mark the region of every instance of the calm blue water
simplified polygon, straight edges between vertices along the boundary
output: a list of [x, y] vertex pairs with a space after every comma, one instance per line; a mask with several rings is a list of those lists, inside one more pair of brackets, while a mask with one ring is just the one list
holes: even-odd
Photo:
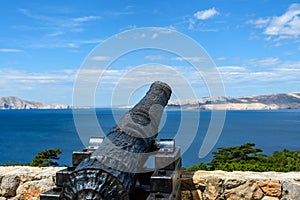
[[[5, 161], [30, 162], [37, 153], [45, 149], [56, 148], [60, 148], [63, 152], [60, 157], [59, 161], [60, 165], [71, 165], [71, 159], [72, 151], [82, 149], [83, 145], [78, 135], [75, 127], [71, 110], [0, 110], [0, 162], [5, 163]], [[285, 148], [292, 150], [300, 150], [300, 110], [282, 110], [280, 111], [227, 111], [225, 125], [221, 135], [213, 151], [219, 147], [226, 146], [240, 145], [247, 142], [251, 142], [255, 143], [257, 147], [263, 149], [264, 153], [269, 154], [276, 150], [281, 150]], [[210, 111], [185, 111], [188, 117], [193, 115], [196, 112], [200, 112], [200, 120], [198, 132], [191, 146], [183, 155], [183, 165], [188, 166], [195, 164], [201, 161], [208, 162], [212, 158], [211, 154], [202, 159], [198, 159], [198, 153], [209, 124], [211, 113]], [[164, 125], [159, 134], [159, 138], [173, 138], [179, 126], [181, 116], [180, 111], [172, 110], [168, 110], [164, 115]], [[97, 115], [101, 126], [106, 133], [109, 129], [117, 123], [114, 120], [110, 109], [97, 109]], [[120, 117], [126, 110], [117, 110]], [[184, 134], [191, 134], [187, 127]], [[189, 122], [194, 123], [192, 116]], [[87, 121], [87, 128], [89, 122]]]

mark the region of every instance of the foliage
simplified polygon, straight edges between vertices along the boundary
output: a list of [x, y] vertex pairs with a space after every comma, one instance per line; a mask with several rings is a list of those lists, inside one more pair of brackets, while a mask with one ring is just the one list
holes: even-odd
[[211, 170], [222, 170], [231, 171], [235, 170], [242, 171], [264, 171], [264, 169], [260, 169], [259, 165], [258, 164], [262, 162], [266, 159], [267, 156], [263, 154], [259, 154], [263, 151], [262, 150], [258, 148], [254, 148], [255, 144], [253, 143], [247, 143], [240, 146], [226, 147], [218, 148], [218, 152], [213, 152], [214, 157], [210, 163], [208, 163], [208, 168]]
[[0, 166], [21, 166], [24, 165], [16, 161], [12, 162], [10, 161], [6, 161], [4, 164], [0, 162]]
[[276, 151], [273, 152], [273, 156], [268, 157], [267, 162], [270, 166], [270, 169], [273, 171], [280, 171], [284, 172], [293, 171], [300, 171], [300, 151], [292, 151], [285, 149], [282, 152]]
[[254, 148], [255, 144], [253, 143], [247, 143], [240, 146], [224, 147], [218, 148], [219, 151], [213, 152], [214, 157], [210, 162], [206, 164], [202, 162], [197, 165], [199, 166], [191, 166], [185, 170], [213, 170], [236, 171], [278, 171], [282, 172], [295, 171], [300, 171], [300, 151], [292, 151], [285, 149], [281, 152], [276, 150], [271, 157], [264, 154], [262, 154], [262, 150], [258, 148]]
[[53, 160], [57, 160], [60, 158], [57, 156], [63, 152], [59, 149], [48, 149], [50, 150], [45, 150], [38, 153], [38, 155], [34, 157], [32, 161], [29, 165], [32, 166], [44, 167], [49, 166], [58, 166], [58, 163], [53, 161]]
[[204, 170], [208, 170], [208, 168], [206, 164], [202, 162], [201, 162], [196, 166], [197, 165], [192, 165], [192, 166], [187, 168], [183, 167], [182, 169], [188, 171]]

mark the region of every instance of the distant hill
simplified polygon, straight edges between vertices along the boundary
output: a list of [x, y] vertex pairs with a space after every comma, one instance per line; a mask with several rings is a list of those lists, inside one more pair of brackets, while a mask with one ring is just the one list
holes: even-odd
[[[217, 110], [267, 110], [290, 109], [300, 109], [300, 92], [294, 92], [292, 93], [277, 94], [263, 95], [254, 95], [242, 97], [235, 98], [231, 97], [207, 97], [195, 99], [175, 100], [170, 100], [168, 104], [167, 109], [184, 109]], [[71, 106], [60, 104], [47, 104], [37, 101], [33, 101], [23, 100], [17, 97], [9, 96], [11, 97], [0, 97], [0, 110], [3, 109], [67, 109], [71, 108]], [[130, 108], [133, 106], [123, 106], [120, 108]]]
[[10, 96], [8, 97], [1, 97], [0, 100], [0, 110], [3, 109], [67, 109], [71, 107], [66, 105], [60, 104], [47, 104], [37, 101], [33, 101], [23, 100], [17, 97]]
[[213, 109], [218, 110], [224, 109], [229, 110], [266, 110], [289, 109], [300, 109], [300, 92], [296, 92], [292, 93], [279, 94], [261, 95], [255, 95], [235, 98], [229, 97], [209, 97], [196, 99], [176, 100], [170, 100], [167, 108], [172, 109], [172, 108], [177, 109], [177, 108], [188, 109], [196, 109], [209, 110]]

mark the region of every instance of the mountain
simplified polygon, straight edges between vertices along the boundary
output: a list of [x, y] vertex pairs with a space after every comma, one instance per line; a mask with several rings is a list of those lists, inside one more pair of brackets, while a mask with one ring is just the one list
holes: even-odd
[[67, 109], [71, 107], [66, 105], [60, 104], [47, 104], [37, 101], [33, 101], [23, 100], [17, 97], [9, 96], [11, 97], [1, 97], [0, 100], [0, 110], [3, 109]]
[[176, 100], [170, 100], [167, 108], [172, 109], [176, 109], [180, 108], [185, 109], [193, 109], [212, 110], [210, 109], [219, 110], [266, 110], [289, 109], [300, 109], [300, 92], [295, 92], [293, 93], [278, 94], [262, 95], [255, 95], [235, 98], [229, 97], [209, 97], [196, 99]]

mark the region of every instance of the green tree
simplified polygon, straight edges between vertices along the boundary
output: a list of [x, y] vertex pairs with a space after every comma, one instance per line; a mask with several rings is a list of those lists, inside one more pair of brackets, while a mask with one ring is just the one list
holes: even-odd
[[293, 151], [285, 149], [281, 151], [274, 151], [272, 156], [268, 156], [264, 154], [262, 154], [262, 150], [258, 148], [254, 148], [255, 144], [253, 143], [247, 143], [240, 146], [224, 147], [218, 148], [219, 151], [213, 152], [214, 157], [210, 162], [206, 164], [202, 162], [195, 166], [195, 165], [185, 169], [188, 170], [213, 170], [236, 171], [274, 171], [283, 172], [296, 171], [300, 171], [300, 150]]
[[218, 148], [218, 151], [213, 153], [214, 156], [211, 162], [208, 163], [208, 168], [211, 170], [224, 170], [229, 171], [238, 170], [247, 171], [245, 170], [257, 171], [261, 171], [264, 167], [259, 164], [266, 162], [267, 155], [261, 154], [262, 150], [258, 148], [254, 148], [255, 144], [253, 143], [247, 143], [240, 146], [224, 147]]
[[192, 166], [187, 168], [183, 167], [182, 169], [188, 171], [204, 170], [208, 170], [208, 168], [206, 164], [202, 162], [199, 162], [198, 165], [192, 165]]
[[32, 166], [44, 167], [49, 166], [58, 166], [58, 163], [53, 161], [53, 160], [57, 160], [60, 158], [57, 156], [63, 152], [59, 149], [50, 149], [48, 150], [44, 150], [38, 153], [38, 155], [34, 157], [32, 161], [29, 165]]
[[285, 149], [282, 151], [275, 151], [273, 152], [273, 156], [268, 157], [267, 162], [269, 166], [270, 170], [275, 171], [289, 172], [290, 171], [300, 171], [300, 151], [293, 151]]

